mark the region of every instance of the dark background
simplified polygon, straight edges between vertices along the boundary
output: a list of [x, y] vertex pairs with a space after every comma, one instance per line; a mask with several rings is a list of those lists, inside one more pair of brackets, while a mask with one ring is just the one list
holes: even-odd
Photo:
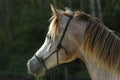
[[[0, 80], [30, 80], [30, 79], [34, 80], [36, 78], [28, 76], [27, 72], [26, 63], [41, 46], [44, 41], [44, 39], [48, 29], [49, 23], [48, 21], [51, 16], [50, 5], [49, 6], [50, 3], [54, 4], [57, 8], [64, 9], [65, 6], [70, 7], [73, 11], [76, 10], [82, 10], [86, 12], [87, 13], [100, 18], [104, 23], [104, 24], [115, 32], [115, 34], [120, 35], [120, 0], [0, 0]], [[89, 77], [88, 73], [84, 64], [84, 63], [79, 60], [75, 60], [75, 61], [68, 64], [64, 64], [51, 70], [55, 72], [56, 76], [54, 80], [90, 80]], [[46, 79], [42, 79], [40, 80], [44, 80]], [[56, 71], [57, 68], [57, 73]]]

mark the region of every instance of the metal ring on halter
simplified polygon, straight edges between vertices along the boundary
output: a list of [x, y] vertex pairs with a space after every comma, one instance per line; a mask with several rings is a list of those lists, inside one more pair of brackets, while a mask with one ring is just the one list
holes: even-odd
[[42, 63], [45, 69], [47, 70], [47, 67], [44, 62], [45, 62], [46, 59], [47, 60], [52, 54], [56, 53], [57, 55], [57, 63], [59, 66], [59, 57], [58, 53], [60, 49], [63, 49], [68, 56], [68, 51], [67, 50], [64, 46], [63, 47], [61, 43], [64, 37], [67, 30], [68, 26], [70, 22], [73, 17], [73, 14], [68, 20], [64, 30], [61, 38], [59, 42], [55, 51], [54, 51], [47, 57], [43, 60], [44, 59], [39, 58], [36, 54], [34, 55], [37, 60], [41, 63]]

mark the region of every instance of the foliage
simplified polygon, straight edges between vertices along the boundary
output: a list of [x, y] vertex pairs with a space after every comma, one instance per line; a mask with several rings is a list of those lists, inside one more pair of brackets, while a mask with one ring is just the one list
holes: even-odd
[[119, 29], [120, 24], [119, 21], [120, 17], [119, 13], [120, 15], [120, 8], [119, 10], [120, 6], [120, 1], [115, 1], [117, 2], [109, 2], [109, 4], [107, 4], [105, 8], [103, 10], [104, 16], [104, 20], [109, 27], [113, 30], [120, 32], [120, 27]]

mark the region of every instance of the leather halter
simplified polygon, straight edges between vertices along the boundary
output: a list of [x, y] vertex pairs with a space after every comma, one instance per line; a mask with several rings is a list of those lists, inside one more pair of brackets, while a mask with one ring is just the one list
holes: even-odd
[[73, 14], [68, 20], [67, 22], [64, 30], [61, 38], [57, 46], [55, 51], [54, 51], [48, 56], [43, 60], [43, 59], [38, 57], [36, 54], [34, 55], [37, 60], [41, 63], [42, 63], [45, 69], [47, 70], [47, 68], [44, 62], [44, 61], [48, 59], [52, 54], [57, 53], [57, 63], [59, 66], [59, 58], [58, 53], [60, 49], [63, 49], [68, 56], [68, 52], [64, 46], [63, 47], [61, 43], [64, 37], [67, 30], [68, 26], [70, 22], [73, 17]]

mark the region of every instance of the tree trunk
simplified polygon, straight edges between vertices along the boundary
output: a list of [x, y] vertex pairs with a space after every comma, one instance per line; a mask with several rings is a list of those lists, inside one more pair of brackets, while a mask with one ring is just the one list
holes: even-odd
[[80, 10], [84, 10], [83, 3], [84, 5], [83, 0], [79, 0], [80, 6]]
[[51, 3], [50, 0], [47, 0], [47, 4], [51, 5], [49, 4]]
[[95, 5], [94, 0], [90, 0], [90, 11], [91, 15], [95, 16]]
[[53, 0], [53, 4], [57, 9], [57, 4], [56, 0]]
[[100, 0], [97, 0], [97, 2], [98, 14], [99, 18], [103, 19], [102, 18], [102, 15], [101, 4]]
[[8, 42], [10, 42], [12, 41], [12, 35], [10, 25], [10, 1], [9, 0], [5, 0], [4, 6], [5, 16], [5, 32], [7, 33], [8, 39], [7, 38]]
[[65, 78], [65, 80], [68, 80], [68, 68], [66, 66], [64, 69], [65, 74], [64, 72]]
[[72, 8], [72, 0], [68, 0], [69, 8], [73, 9]]

